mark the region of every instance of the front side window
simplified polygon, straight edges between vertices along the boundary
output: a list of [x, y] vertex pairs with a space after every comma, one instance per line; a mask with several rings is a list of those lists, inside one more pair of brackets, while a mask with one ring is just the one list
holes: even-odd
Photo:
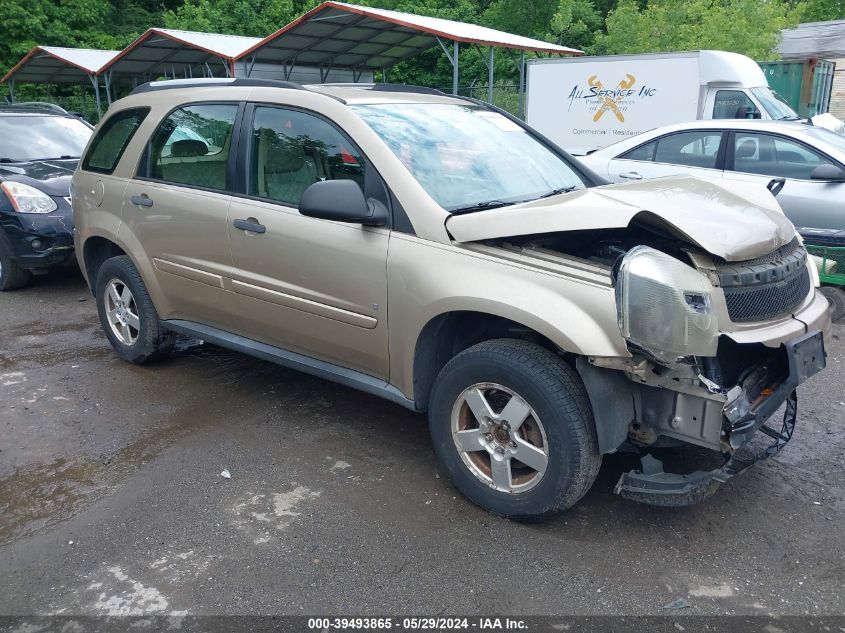
[[106, 120], [98, 130], [82, 163], [82, 169], [107, 174], [112, 174], [129, 142], [149, 112], [149, 108], [134, 108], [117, 112]]
[[66, 158], [79, 158], [92, 133], [91, 128], [79, 120], [71, 117], [32, 114], [23, 116], [16, 115], [8, 116], [0, 116], [0, 160], [8, 162]]
[[230, 153], [233, 128], [238, 109], [238, 104], [204, 104], [184, 107], [173, 112], [163, 121], [151, 139], [149, 151], [149, 177], [172, 183], [217, 190], [225, 190], [228, 158]]
[[764, 134], [736, 133], [734, 145], [734, 170], [738, 172], [793, 179], [810, 180], [813, 171], [821, 165], [834, 164], [830, 160], [805, 146], [790, 139]]
[[249, 194], [294, 206], [298, 205], [303, 192], [312, 184], [325, 180], [348, 179], [354, 180], [364, 189], [364, 160], [353, 144], [333, 126], [323, 119], [300, 111], [268, 106], [255, 107], [255, 113], [252, 127], [251, 154], [249, 177]]
[[353, 105], [353, 110], [375, 131], [427, 192], [440, 206], [451, 212], [465, 212], [531, 200], [560, 191], [585, 187], [584, 183], [575, 168], [516, 123], [500, 114], [475, 104], [395, 104]]
[[658, 139], [654, 157], [655, 162], [711, 169], [716, 167], [718, 151], [721, 141], [721, 133], [713, 131], [697, 131], [669, 135]]
[[746, 93], [740, 90], [717, 90], [715, 97], [713, 115], [712, 119], [760, 119], [760, 113], [755, 104]]

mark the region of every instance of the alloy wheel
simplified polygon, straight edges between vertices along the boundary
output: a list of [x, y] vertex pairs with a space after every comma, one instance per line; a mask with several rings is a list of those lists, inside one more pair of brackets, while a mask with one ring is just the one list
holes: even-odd
[[549, 449], [545, 429], [533, 408], [519, 395], [507, 387], [494, 383], [477, 383], [464, 390], [454, 404], [451, 417], [452, 438], [462, 460], [473, 475], [487, 485], [499, 491], [513, 494], [526, 492], [540, 483], [548, 465]]
[[133, 295], [128, 286], [120, 280], [115, 278], [110, 280], [105, 287], [104, 300], [107, 318], [113, 334], [121, 344], [131, 347], [137, 341], [140, 331], [140, 321], [137, 304]]

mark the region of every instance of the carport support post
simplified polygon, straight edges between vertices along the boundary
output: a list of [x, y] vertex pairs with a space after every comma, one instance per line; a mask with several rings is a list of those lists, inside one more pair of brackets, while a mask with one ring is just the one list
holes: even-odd
[[489, 104], [493, 105], [493, 92], [494, 70], [494, 47], [490, 45], [489, 50], [488, 73], [488, 98], [487, 100]]
[[520, 56], [519, 71], [518, 105], [518, 115], [520, 119], [525, 120], [525, 52], [523, 51]]
[[12, 78], [8, 81], [9, 89], [10, 101], [11, 103], [15, 103], [15, 80], [16, 79]]
[[110, 106], [112, 102], [110, 80], [111, 78], [109, 70], [104, 76], [104, 83], [106, 91], [107, 102]]
[[454, 41], [453, 46], [453, 57], [452, 61], [453, 65], [453, 80], [452, 95], [458, 95], [459, 81], [459, 41]]
[[99, 86], [99, 82], [97, 76], [92, 74], [93, 75], [89, 75], [89, 78], [94, 87], [96, 104], [97, 105], [98, 121], [102, 116], [101, 101], [100, 97]]

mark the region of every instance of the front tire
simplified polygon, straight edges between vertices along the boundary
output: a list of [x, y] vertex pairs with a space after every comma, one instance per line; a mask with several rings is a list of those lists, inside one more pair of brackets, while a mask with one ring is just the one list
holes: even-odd
[[831, 319], [835, 322], [845, 317], [845, 291], [841, 288], [833, 286], [822, 286], [819, 290], [829, 302], [831, 309]]
[[13, 259], [10, 250], [0, 235], [0, 291], [5, 291], [19, 289], [27, 286], [31, 279], [31, 273], [27, 270], [20, 267]]
[[429, 410], [429, 423], [434, 449], [456, 487], [473, 502], [494, 514], [521, 521], [539, 521], [555, 516], [574, 505], [591, 488], [601, 464], [589, 400], [579, 376], [555, 354], [536, 344], [522, 340], [500, 339], [478, 344], [457, 355], [440, 372], [433, 387]]
[[99, 269], [95, 286], [98, 311], [102, 327], [116, 353], [126, 361], [136, 364], [142, 364], [165, 357], [172, 348], [174, 336], [161, 328], [159, 317], [138, 271], [130, 259], [125, 255], [111, 258], [105, 261]]

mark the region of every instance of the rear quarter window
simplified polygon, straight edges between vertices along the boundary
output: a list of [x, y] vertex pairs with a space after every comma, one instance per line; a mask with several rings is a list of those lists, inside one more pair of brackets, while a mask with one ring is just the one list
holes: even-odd
[[128, 144], [139, 127], [149, 113], [150, 108], [134, 108], [117, 112], [104, 122], [97, 132], [83, 160], [81, 168], [86, 171], [110, 174], [114, 171]]

